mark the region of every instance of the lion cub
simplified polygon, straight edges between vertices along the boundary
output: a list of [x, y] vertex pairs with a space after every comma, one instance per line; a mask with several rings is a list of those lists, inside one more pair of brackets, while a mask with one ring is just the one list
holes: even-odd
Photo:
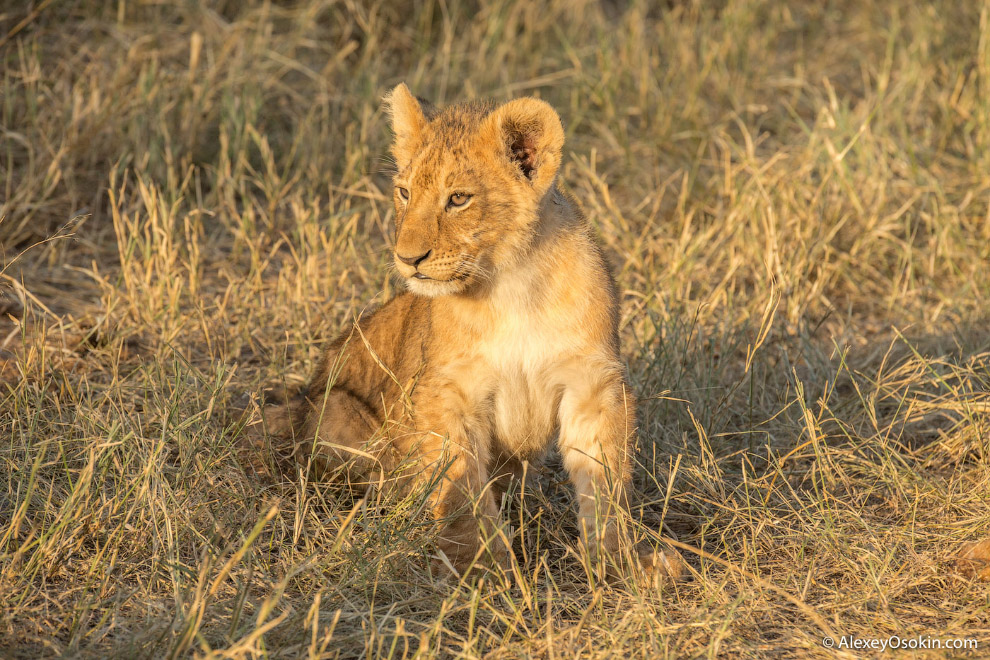
[[[361, 320], [324, 351], [308, 389], [295, 403], [268, 413], [269, 427], [294, 441], [296, 460], [320, 471], [345, 469], [351, 479], [362, 479], [406, 465], [400, 478], [409, 485], [436, 480], [430, 503], [435, 517], [445, 520], [438, 547], [456, 569], [464, 571], [480, 560], [504, 562], [506, 549], [499, 533], [497, 496], [489, 481], [519, 472], [521, 461], [539, 456], [555, 440], [575, 490], [582, 537], [587, 547], [616, 551], [624, 541], [617, 519], [626, 514], [635, 421], [635, 399], [624, 378], [617, 334], [619, 306], [615, 285], [590, 227], [572, 200], [555, 186], [565, 137], [559, 116], [548, 103], [529, 97], [497, 105], [474, 103], [435, 109], [417, 100], [402, 83], [386, 97], [395, 135], [392, 151], [398, 168], [393, 191], [397, 218], [393, 261], [408, 290]], [[649, 555], [641, 563], [655, 574], [677, 574], [681, 566], [673, 555]]]

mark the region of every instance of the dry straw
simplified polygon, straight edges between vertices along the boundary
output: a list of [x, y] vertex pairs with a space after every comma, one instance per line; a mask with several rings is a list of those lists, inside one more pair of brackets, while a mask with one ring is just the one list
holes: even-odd
[[[167, 3], [66, 1], [0, 9], [0, 268], [0, 655], [100, 657], [831, 657], [822, 636], [973, 638], [989, 646], [987, 586], [951, 570], [960, 546], [990, 536], [990, 394], [990, 5], [985, 2], [591, 1], [407, 2]], [[290, 390], [302, 383], [321, 344], [370, 304], [388, 297], [389, 135], [379, 96], [400, 80], [433, 102], [539, 94], [564, 116], [568, 139], [561, 179], [600, 231], [622, 287], [624, 352], [641, 405], [639, 466], [641, 534], [674, 539], [692, 568], [691, 578], [662, 592], [599, 579], [578, 560], [568, 491], [550, 465], [522, 503], [505, 503], [518, 561], [512, 573], [444, 583], [429, 573], [433, 526], [422, 516], [422, 492], [401, 500], [379, 489], [366, 494], [251, 469], [236, 451], [245, 421], [234, 412], [266, 387]]]

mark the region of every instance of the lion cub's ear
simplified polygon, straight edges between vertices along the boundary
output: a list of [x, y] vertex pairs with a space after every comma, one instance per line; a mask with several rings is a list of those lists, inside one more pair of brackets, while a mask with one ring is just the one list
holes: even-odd
[[560, 166], [564, 135], [562, 123], [556, 111], [546, 102], [533, 98], [520, 98], [506, 103], [496, 109], [486, 118], [481, 130], [484, 136], [496, 143], [496, 147], [521, 174], [529, 180], [540, 198], [550, 189]]
[[417, 98], [412, 95], [405, 83], [400, 83], [384, 97], [384, 103], [392, 119], [392, 126], [395, 136], [392, 148], [393, 155], [400, 170], [406, 167], [412, 159], [414, 149], [428, 120], [428, 115], [432, 110], [428, 103], [426, 109]]

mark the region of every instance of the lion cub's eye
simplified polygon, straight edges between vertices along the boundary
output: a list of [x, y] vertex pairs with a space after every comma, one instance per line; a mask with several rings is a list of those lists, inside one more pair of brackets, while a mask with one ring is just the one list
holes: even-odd
[[403, 201], [408, 201], [409, 197], [409, 192], [406, 188], [402, 187], [397, 187], [398, 194]]
[[464, 205], [467, 203], [471, 196], [466, 194], [460, 193], [454, 193], [449, 197], [448, 202], [448, 207], [459, 207]]

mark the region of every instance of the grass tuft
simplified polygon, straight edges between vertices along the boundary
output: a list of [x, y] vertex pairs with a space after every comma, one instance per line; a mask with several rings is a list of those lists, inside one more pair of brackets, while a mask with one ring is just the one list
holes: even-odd
[[[960, 548], [990, 536], [990, 337], [990, 5], [986, 2], [612, 2], [608, 0], [449, 2], [146, 3], [67, 0], [0, 10], [0, 654], [15, 657], [574, 657], [831, 657], [823, 636], [969, 638], [990, 646], [987, 588], [952, 569]], [[364, 308], [392, 294], [386, 259], [392, 214], [383, 91], [401, 81], [435, 103], [536, 94], [559, 108], [568, 132], [561, 184], [576, 196], [603, 238], [623, 291], [622, 341], [641, 406], [638, 483], [644, 534], [671, 538], [690, 564], [692, 578], [660, 592], [599, 580], [578, 558], [569, 489], [550, 469], [522, 502], [505, 502], [518, 562], [513, 574], [443, 583], [430, 573], [429, 547], [436, 528], [422, 516], [422, 493], [400, 498], [257, 474], [238, 454], [245, 428], [234, 410], [262, 388], [301, 385], [321, 345]]]

